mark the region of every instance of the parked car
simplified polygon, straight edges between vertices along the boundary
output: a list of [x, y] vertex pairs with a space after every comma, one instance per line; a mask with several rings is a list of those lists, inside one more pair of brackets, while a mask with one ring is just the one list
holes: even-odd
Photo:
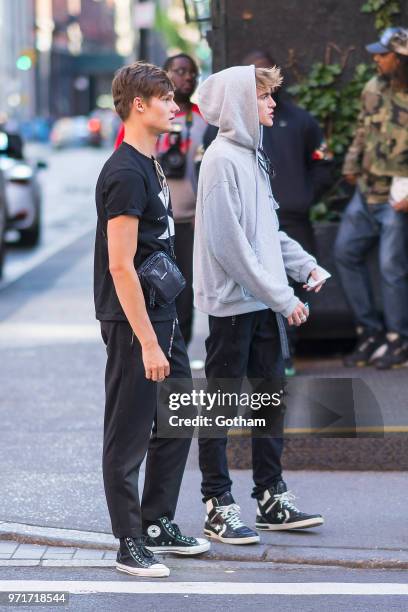
[[50, 120], [42, 117], [36, 117], [30, 120], [20, 122], [19, 127], [20, 132], [25, 141], [33, 141], [46, 143], [49, 141], [50, 127]]
[[0, 170], [0, 279], [2, 278], [5, 250], [5, 238], [7, 217], [6, 200], [5, 181], [3, 173]]
[[[115, 141], [117, 133], [121, 124], [121, 122], [117, 114], [113, 110], [109, 109], [95, 108], [89, 115], [89, 120], [96, 119], [100, 122], [100, 129], [102, 137], [104, 143], [111, 147], [112, 147]], [[98, 125], [96, 122], [94, 126]]]
[[23, 147], [23, 142], [19, 134], [13, 134], [0, 130], [0, 169], [4, 175], [5, 183], [7, 218], [7, 228], [17, 230], [20, 235], [20, 243], [25, 246], [34, 246], [39, 242], [41, 223], [41, 189], [38, 179], [38, 170], [47, 166], [44, 162], [39, 162], [35, 165], [24, 158]]
[[102, 124], [100, 119], [96, 117], [77, 116], [75, 117], [67, 117], [59, 119], [55, 122], [51, 131], [50, 138], [52, 146], [58, 149], [71, 146], [100, 146], [103, 140], [102, 131]]

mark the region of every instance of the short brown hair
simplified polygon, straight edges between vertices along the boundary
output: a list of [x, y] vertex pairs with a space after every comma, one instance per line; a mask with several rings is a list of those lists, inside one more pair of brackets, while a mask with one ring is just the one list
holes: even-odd
[[160, 97], [165, 95], [174, 90], [174, 85], [164, 70], [152, 64], [144, 62], [136, 62], [132, 64], [121, 68], [116, 73], [112, 83], [112, 95], [115, 108], [120, 118], [124, 121], [129, 117], [131, 106], [135, 97], [140, 97], [149, 100], [152, 96]]
[[281, 72], [279, 67], [275, 66], [271, 68], [255, 68], [256, 84], [257, 89], [267, 90], [273, 92], [281, 86], [283, 79]]

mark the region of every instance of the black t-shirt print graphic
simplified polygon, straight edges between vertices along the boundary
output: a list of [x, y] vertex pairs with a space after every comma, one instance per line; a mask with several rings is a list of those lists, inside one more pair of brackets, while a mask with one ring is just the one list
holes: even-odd
[[[106, 237], [108, 220], [122, 215], [139, 217], [138, 245], [134, 261], [135, 269], [151, 254], [158, 251], [164, 251], [171, 256], [171, 247], [174, 243], [174, 224], [172, 213], [170, 196], [164, 192], [156, 173], [154, 160], [142, 154], [124, 141], [106, 162], [99, 176], [96, 189], [97, 226], [95, 241], [94, 280], [94, 294], [96, 319], [108, 321], [126, 321], [126, 317], [118, 299], [110, 272]], [[151, 320], [170, 320], [176, 317], [175, 303], [167, 307], [157, 306], [151, 309], [146, 299], [146, 309]]]

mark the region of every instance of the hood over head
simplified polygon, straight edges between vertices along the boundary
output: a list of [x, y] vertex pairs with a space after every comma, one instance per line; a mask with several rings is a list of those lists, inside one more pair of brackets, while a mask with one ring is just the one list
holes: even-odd
[[198, 95], [200, 112], [206, 121], [211, 124], [219, 127], [219, 134], [245, 147], [256, 150], [259, 146], [261, 133], [258, 112], [256, 88], [255, 67], [251, 66], [238, 66], [226, 69], [212, 75], [198, 88]]

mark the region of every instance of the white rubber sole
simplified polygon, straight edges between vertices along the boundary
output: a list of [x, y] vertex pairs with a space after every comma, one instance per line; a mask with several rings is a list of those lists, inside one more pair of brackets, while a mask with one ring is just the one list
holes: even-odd
[[277, 531], [299, 529], [315, 527], [319, 526], [325, 523], [323, 518], [314, 518], [312, 519], [308, 519], [294, 523], [270, 524], [260, 524], [256, 523], [256, 529], [268, 531]]
[[204, 530], [204, 534], [209, 537], [209, 538], [223, 543], [237, 545], [255, 544], [260, 542], [260, 538], [258, 535], [254, 536], [250, 536], [245, 538], [225, 538], [221, 535], [215, 534], [208, 530]]
[[156, 554], [165, 553], [171, 553], [179, 555], [192, 556], [201, 554], [208, 551], [211, 547], [211, 543], [204, 539], [197, 539], [200, 545], [190, 547], [164, 546], [146, 546], [147, 549]]
[[170, 574], [170, 569], [164, 565], [160, 564], [156, 564], [149, 568], [135, 568], [120, 563], [116, 563], [116, 569], [120, 571], [134, 576], [145, 577], [168, 577]]

